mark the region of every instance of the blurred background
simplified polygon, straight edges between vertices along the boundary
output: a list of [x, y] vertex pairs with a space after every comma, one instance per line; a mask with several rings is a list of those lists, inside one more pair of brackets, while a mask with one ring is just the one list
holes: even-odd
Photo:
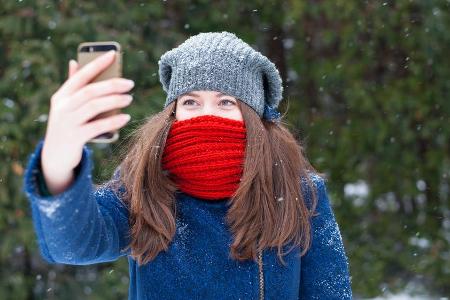
[[121, 131], [121, 140], [113, 145], [91, 145], [95, 159], [94, 181], [97, 185], [109, 179], [116, 163], [114, 159], [127, 136], [149, 115], [162, 109], [165, 97], [158, 76], [158, 59], [164, 52], [175, 47], [192, 35], [207, 31], [230, 31], [270, 58], [282, 73], [285, 91], [280, 109], [295, 134], [304, 144], [307, 156], [315, 167], [329, 176], [328, 191], [349, 259], [354, 299], [446, 299], [450, 294], [450, 213], [449, 208], [450, 142], [450, 64], [450, 0], [432, 0], [365, 1], [359, 0], [310, 1], [292, 0], [260, 1], [169, 1], [58, 1], [54, 0], [14, 1], [0, 0], [0, 155], [3, 161], [0, 165], [0, 294], [2, 299], [127, 299], [129, 278], [127, 260], [87, 266], [49, 265], [40, 257], [27, 200], [21, 190], [24, 167], [38, 140], [44, 137], [51, 96], [67, 78], [69, 59], [76, 59], [76, 49], [79, 42], [116, 40], [124, 47], [124, 77], [135, 80], [134, 102], [123, 111], [132, 114], [132, 120]]

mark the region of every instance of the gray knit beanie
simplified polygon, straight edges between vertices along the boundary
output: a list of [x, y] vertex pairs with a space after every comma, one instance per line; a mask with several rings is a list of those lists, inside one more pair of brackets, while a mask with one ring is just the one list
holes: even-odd
[[282, 99], [283, 86], [279, 72], [274, 64], [266, 57], [232, 33], [223, 31], [221, 32], [205, 32], [192, 36], [177, 47], [163, 54], [158, 62], [159, 68], [159, 78], [163, 88], [167, 95], [164, 107], [166, 107], [180, 95], [190, 91], [199, 90], [208, 90], [219, 91], [239, 99], [254, 109], [260, 117], [270, 120], [279, 120], [280, 114], [276, 109]]

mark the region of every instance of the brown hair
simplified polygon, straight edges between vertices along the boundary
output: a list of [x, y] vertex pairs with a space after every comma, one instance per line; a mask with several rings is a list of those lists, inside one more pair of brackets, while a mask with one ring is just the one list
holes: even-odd
[[[301, 255], [306, 254], [311, 242], [311, 227], [309, 219], [316, 207], [317, 201], [316, 189], [308, 173], [312, 172], [320, 175], [307, 160], [303, 154], [303, 147], [282, 122], [277, 124], [260, 118], [252, 108], [238, 100], [247, 131], [247, 140], [243, 173], [239, 187], [230, 199], [231, 203], [226, 216], [226, 221], [233, 236], [230, 252], [232, 258], [238, 260], [257, 259], [257, 251], [271, 247], [278, 247], [277, 255], [284, 265], [282, 246], [293, 242], [289, 252], [296, 246], [303, 248]], [[131, 242], [126, 249], [131, 248], [131, 256], [141, 265], [153, 260], [161, 250], [167, 250], [176, 230], [176, 204], [175, 193], [178, 189], [161, 168], [161, 161], [166, 139], [174, 117], [176, 102], [175, 100], [162, 111], [145, 119], [143, 124], [134, 131], [125, 148], [119, 155], [120, 164], [118, 168], [120, 177], [107, 183], [120, 183], [124, 188], [121, 197], [128, 206], [130, 213]], [[310, 212], [304, 201], [302, 178], [313, 189]], [[119, 185], [113, 184], [114, 191], [118, 191]]]

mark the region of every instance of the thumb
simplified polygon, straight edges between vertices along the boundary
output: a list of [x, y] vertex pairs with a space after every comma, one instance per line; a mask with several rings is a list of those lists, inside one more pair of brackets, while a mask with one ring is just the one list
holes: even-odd
[[78, 69], [78, 64], [75, 60], [71, 59], [69, 62], [69, 66], [68, 77], [70, 78]]

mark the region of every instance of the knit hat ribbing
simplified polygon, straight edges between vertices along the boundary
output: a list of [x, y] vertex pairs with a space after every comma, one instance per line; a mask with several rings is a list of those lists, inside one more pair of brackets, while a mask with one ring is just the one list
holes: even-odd
[[219, 91], [237, 98], [244, 102], [254, 109], [260, 117], [276, 115], [276, 109], [282, 99], [283, 86], [281, 77], [276, 67], [270, 60], [234, 34], [226, 31], [220, 32], [205, 32], [192, 36], [177, 47], [163, 54], [158, 62], [159, 68], [159, 77], [163, 88], [167, 95], [164, 107], [166, 107], [180, 95], [190, 91], [199, 90], [210, 90]]

